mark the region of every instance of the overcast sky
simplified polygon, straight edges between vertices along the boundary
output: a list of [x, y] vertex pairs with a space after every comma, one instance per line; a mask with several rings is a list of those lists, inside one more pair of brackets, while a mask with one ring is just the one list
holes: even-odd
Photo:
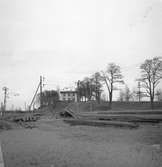
[[[61, 89], [65, 86], [73, 86], [76, 81], [97, 71], [104, 70], [108, 63], [113, 62], [119, 64], [125, 77], [124, 79], [130, 88], [136, 87], [135, 79], [138, 77], [138, 67], [145, 59], [162, 55], [162, 0], [0, 0], [0, 102], [3, 98], [2, 86], [7, 86], [10, 90], [10, 97], [8, 100], [8, 105], [23, 106], [25, 102], [29, 104], [39, 81], [39, 76], [44, 75], [48, 84], [47, 89], [54, 88], [59, 84]], [[20, 96], [13, 96], [13, 92], [20, 93]]]

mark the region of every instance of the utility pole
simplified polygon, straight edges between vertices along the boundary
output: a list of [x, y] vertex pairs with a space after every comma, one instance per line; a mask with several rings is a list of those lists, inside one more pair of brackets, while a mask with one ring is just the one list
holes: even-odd
[[43, 88], [42, 80], [42, 76], [40, 76], [40, 107], [41, 109], [43, 105], [42, 92], [42, 86]]
[[6, 111], [6, 107], [7, 99], [8, 88], [7, 87], [3, 87], [3, 89], [2, 89], [4, 92], [4, 100], [3, 107], [3, 111]]
[[92, 91], [91, 84], [90, 87], [90, 112], [92, 112], [92, 98], [91, 100]]
[[80, 94], [79, 90], [80, 86], [80, 81], [78, 79], [77, 86], [77, 102], [80, 102]]
[[31, 111], [32, 107], [33, 104], [37, 94], [40, 86], [40, 81], [39, 83], [33, 98], [29, 106], [29, 111]]
[[138, 95], [139, 103], [141, 100], [141, 84], [142, 83], [138, 82], [138, 93], [137, 91]]
[[77, 112], [79, 112], [79, 108], [80, 96], [79, 87], [80, 89], [80, 81], [78, 79], [77, 86]]
[[42, 108], [43, 104], [43, 100], [42, 96], [43, 92], [42, 94], [43, 90], [42, 92], [43, 86], [46, 84], [43, 84], [44, 78], [45, 77], [40, 76], [40, 80], [37, 88], [32, 100], [29, 106], [29, 111], [31, 111], [32, 107], [32, 106], [34, 103], [34, 101], [38, 93], [39, 90], [40, 94], [40, 108]]
[[24, 102], [24, 108], [26, 112], [27, 107], [26, 106], [26, 102]]

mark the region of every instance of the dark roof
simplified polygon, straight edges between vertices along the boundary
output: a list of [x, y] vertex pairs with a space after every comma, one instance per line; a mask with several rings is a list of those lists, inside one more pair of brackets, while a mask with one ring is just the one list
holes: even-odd
[[60, 93], [77, 93], [77, 91], [60, 91]]

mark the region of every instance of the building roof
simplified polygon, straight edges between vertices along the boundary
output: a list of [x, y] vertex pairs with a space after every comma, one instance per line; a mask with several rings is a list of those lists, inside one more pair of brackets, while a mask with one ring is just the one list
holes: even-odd
[[64, 91], [60, 91], [60, 93], [77, 93], [77, 91], [73, 90], [62, 90]]

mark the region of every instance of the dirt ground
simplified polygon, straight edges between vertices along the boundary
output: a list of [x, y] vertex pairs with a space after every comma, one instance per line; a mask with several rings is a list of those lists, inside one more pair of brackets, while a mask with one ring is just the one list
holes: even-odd
[[2, 145], [2, 149], [5, 163], [5, 167], [162, 167], [162, 124], [151, 125], [140, 125], [140, 127], [136, 129], [105, 127], [77, 126], [71, 126], [61, 121], [63, 120], [57, 120], [53, 118], [44, 118], [36, 123], [36, 127], [32, 129], [16, 128], [6, 131], [0, 132], [0, 138]]

